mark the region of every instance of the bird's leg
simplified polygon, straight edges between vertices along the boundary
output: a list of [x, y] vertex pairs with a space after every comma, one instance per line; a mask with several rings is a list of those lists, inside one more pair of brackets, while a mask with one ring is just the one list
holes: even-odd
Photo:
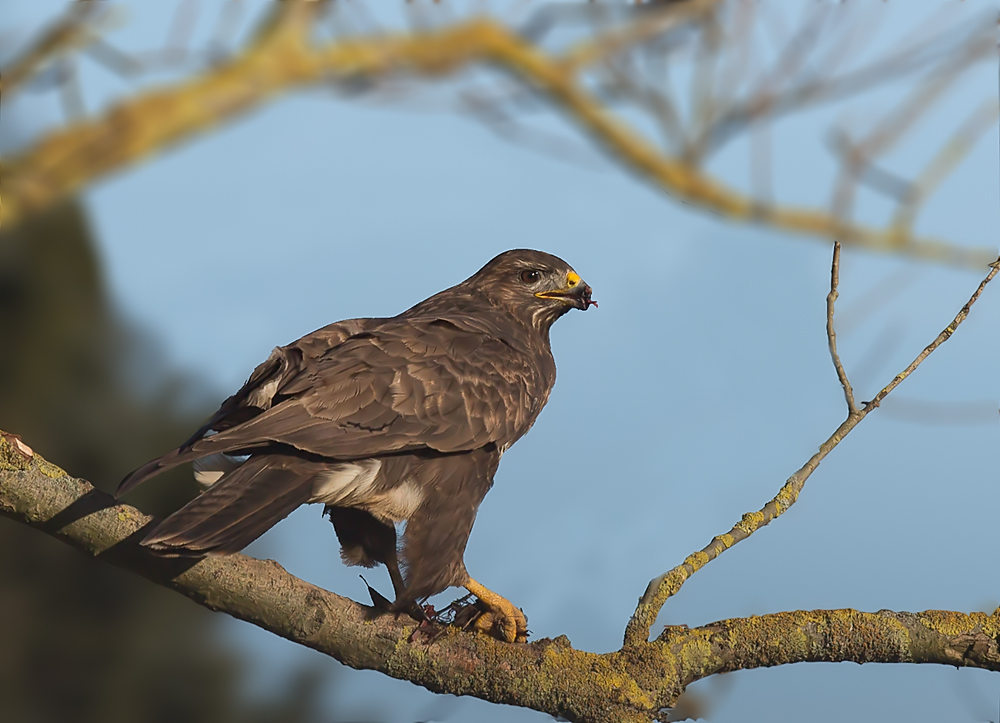
[[478, 630], [494, 636], [506, 642], [527, 642], [527, 621], [522, 611], [505, 598], [482, 585], [470, 577], [464, 586], [471, 593], [477, 597], [480, 602], [487, 607], [488, 611], [475, 620], [473, 627]]
[[406, 587], [398, 563], [398, 558], [395, 549], [386, 552], [384, 562], [394, 589], [395, 599], [394, 610], [405, 613], [416, 620], [421, 621], [427, 620], [427, 616], [422, 607], [413, 600], [401, 606], [400, 601], [406, 599]]
[[387, 569], [393, 587], [396, 600], [401, 599], [404, 595], [406, 587], [398, 565], [397, 553], [394, 549], [387, 554], [384, 563]]

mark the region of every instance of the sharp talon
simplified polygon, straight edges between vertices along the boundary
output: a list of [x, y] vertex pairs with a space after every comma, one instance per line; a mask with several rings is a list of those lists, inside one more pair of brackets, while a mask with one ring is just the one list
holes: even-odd
[[382, 612], [387, 612], [393, 609], [392, 603], [371, 586], [363, 576], [359, 575], [359, 576], [365, 584], [368, 590], [374, 608]]

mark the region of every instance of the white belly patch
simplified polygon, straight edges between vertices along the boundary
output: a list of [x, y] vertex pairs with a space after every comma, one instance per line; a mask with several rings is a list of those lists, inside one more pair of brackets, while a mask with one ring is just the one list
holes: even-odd
[[390, 520], [394, 522], [401, 522], [408, 519], [416, 511], [423, 499], [423, 493], [417, 485], [410, 480], [406, 480], [398, 486], [377, 495], [363, 505], [364, 508], [376, 517], [383, 520]]
[[371, 498], [371, 491], [376, 477], [381, 467], [381, 461], [370, 459], [353, 462], [335, 464], [329, 471], [318, 478], [314, 486], [310, 502], [341, 506], [360, 506]]
[[[382, 466], [380, 460], [368, 459], [354, 462], [337, 463], [317, 478], [309, 502], [344, 507], [354, 507], [365, 509], [382, 521], [401, 522], [407, 520], [417, 509], [423, 500], [423, 491], [413, 480], [405, 480], [395, 487], [387, 490], [375, 491], [375, 483]], [[205, 490], [245, 461], [247, 457], [234, 457], [220, 453], [194, 461], [194, 477]]]
[[407, 480], [389, 490], [375, 491], [374, 482], [381, 468], [380, 460], [365, 460], [356, 462], [338, 464], [329, 472], [322, 476], [314, 488], [311, 501], [343, 507], [356, 507], [366, 510], [382, 521], [401, 522], [408, 519], [419, 506], [423, 499], [423, 492], [414, 482]]

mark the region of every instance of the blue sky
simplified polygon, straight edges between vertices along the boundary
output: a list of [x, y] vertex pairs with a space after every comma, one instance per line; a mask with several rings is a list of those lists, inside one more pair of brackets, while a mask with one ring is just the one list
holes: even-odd
[[[507, 143], [475, 123], [448, 112], [368, 104], [315, 91], [296, 95], [97, 185], [87, 196], [113, 298], [124, 317], [156, 338], [165, 366], [195, 376], [218, 401], [237, 387], [272, 348], [339, 318], [391, 315], [466, 277], [501, 250], [517, 247], [541, 248], [566, 258], [593, 287], [600, 310], [565, 316], [552, 333], [559, 378], [548, 407], [531, 433], [507, 454], [479, 516], [465, 559], [472, 574], [525, 609], [535, 637], [568, 635], [577, 647], [601, 652], [619, 647], [625, 623], [647, 582], [766, 502], [844, 418], [843, 399], [827, 352], [824, 321], [830, 254], [829, 243], [727, 222], [677, 203], [581, 144], [588, 163], [568, 163]], [[809, 608], [992, 610], [1000, 601], [995, 546], [1000, 493], [995, 479], [998, 288], [989, 290], [960, 331], [896, 392], [905, 401], [972, 405], [961, 426], [882, 409], [872, 415], [820, 466], [792, 511], [697, 574], [666, 607], [660, 622], [695, 625], [727, 617]], [[712, 721], [984, 721], [999, 714], [1000, 677], [944, 667], [812, 664], [745, 672], [693, 686], [716, 699]], [[860, 399], [869, 399], [951, 320], [983, 275], [845, 249], [842, 273], [840, 350]], [[338, 719], [530, 721], [548, 716], [464, 699], [451, 705], [407, 683], [348, 669], [250, 626], [219, 617], [220, 633], [248, 652], [257, 686], [279, 685], [297, 665], [319, 665], [331, 676], [327, 703]], [[942, 190], [918, 225], [924, 232], [976, 246], [996, 245], [998, 180], [995, 128]], [[863, 129], [886, 98], [872, 93], [842, 110], [813, 112], [776, 126], [778, 197], [821, 204], [832, 170], [822, 133], [839, 117]], [[334, 536], [317, 508], [302, 508], [248, 549], [325, 588], [363, 601], [364, 584], [339, 562]], [[892, 157], [904, 168], [955, 127], [970, 99], [995, 94], [996, 68], [985, 67]], [[30, 95], [0, 122], [7, 146], [59, 120], [53, 99]], [[117, 37], [124, 48], [157, 45], [171, 13], [159, 5], [133, 3]], [[5, 0], [3, 32], [23, 32], [63, 3]], [[736, 142], [712, 166], [733, 184], [746, 185], [747, 147]], [[126, 86], [96, 70], [87, 73], [96, 98], [108, 98]], [[881, 28], [887, 44], [908, 14], [890, 6]], [[873, 202], [862, 207], [863, 219], [877, 224], [885, 211]], [[579, 137], [556, 115], [543, 124]], [[389, 589], [380, 571], [367, 579]]]

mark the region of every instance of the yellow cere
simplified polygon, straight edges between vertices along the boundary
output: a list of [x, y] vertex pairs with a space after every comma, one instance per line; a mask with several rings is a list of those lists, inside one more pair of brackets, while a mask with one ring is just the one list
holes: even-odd
[[570, 271], [567, 276], [567, 284], [569, 287], [573, 287], [581, 281], [581, 277], [577, 273]]

